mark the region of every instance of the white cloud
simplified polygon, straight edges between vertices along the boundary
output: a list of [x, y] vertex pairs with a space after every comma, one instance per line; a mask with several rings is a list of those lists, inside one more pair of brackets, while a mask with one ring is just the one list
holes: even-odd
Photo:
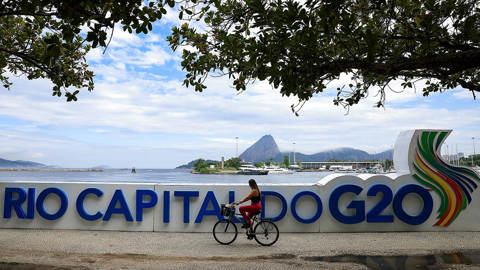
[[157, 43], [163, 41], [162, 38], [162, 36], [158, 34], [150, 33], [146, 36], [145, 42], [152, 43]]
[[111, 41], [109, 45], [109, 48], [114, 48], [119, 47], [117, 48], [132, 47], [137, 47], [142, 46], [143, 41], [142, 40], [139, 36], [134, 33], [129, 33], [128, 31], [124, 31], [121, 25], [120, 24], [116, 24], [113, 32], [113, 36]]
[[164, 49], [160, 46], [154, 45], [148, 45], [141, 48], [131, 48], [127, 50], [123, 48], [121, 49], [113, 49], [108, 51], [108, 55], [112, 62], [116, 63], [120, 63], [124, 65], [131, 66], [137, 66], [143, 68], [149, 68], [153, 66], [162, 66], [167, 62], [171, 60], [178, 60], [178, 57], [169, 53]]
[[464, 89], [456, 89], [454, 90], [450, 90], [454, 92], [452, 96], [458, 99], [473, 99], [473, 95], [472, 92]]
[[241, 139], [239, 138], [238, 140], [234, 138], [236, 137], [229, 138], [221, 137], [203, 137], [202, 139], [207, 141], [216, 143], [220, 143], [224, 145], [233, 145], [237, 143], [237, 142], [241, 145], [250, 145], [256, 142], [253, 140], [247, 140]]
[[171, 25], [180, 25], [183, 23], [179, 18], [179, 11], [175, 8], [173, 9], [169, 7], [165, 7], [167, 11], [167, 13], [163, 16], [161, 20], [156, 22], [155, 23], [154, 25], [168, 24]]
[[37, 153], [32, 153], [31, 158], [35, 159], [42, 158], [45, 156], [43, 153], [35, 152]]
[[[149, 165], [166, 164], [171, 167], [201, 156], [208, 158], [230, 157], [234, 155], [237, 135], [240, 153], [265, 134], [273, 135], [282, 151], [292, 151], [294, 140], [296, 152], [313, 153], [322, 150], [345, 146], [350, 146], [373, 152], [385, 150], [391, 147], [400, 131], [415, 128], [453, 128], [460, 131], [450, 140], [464, 146], [467, 151], [468, 138], [480, 135], [480, 114], [479, 110], [457, 108], [448, 110], [435, 104], [404, 108], [392, 107], [388, 104], [407, 103], [420, 97], [421, 93], [408, 90], [398, 94], [388, 92], [386, 109], [373, 108], [377, 99], [372, 95], [351, 109], [347, 116], [344, 109], [333, 105], [331, 93], [335, 94], [335, 86], [344, 83], [348, 83], [349, 77], [345, 75], [329, 86], [328, 95], [321, 94], [307, 102], [297, 118], [291, 111], [290, 106], [298, 101], [295, 97], [284, 97], [267, 83], [258, 81], [241, 94], [231, 87], [233, 82], [226, 77], [210, 78], [206, 82], [209, 87], [200, 94], [182, 85], [183, 73], [178, 71], [180, 65], [177, 53], [171, 53], [159, 34], [142, 38], [116, 29], [113, 45], [103, 55], [101, 50], [95, 49], [87, 57], [96, 74], [96, 88], [91, 94], [84, 89], [79, 95], [79, 102], [67, 104], [63, 99], [51, 97], [51, 83], [46, 80], [28, 81], [22, 78], [16, 79], [11, 91], [0, 91], [0, 116], [9, 117], [25, 124], [8, 124], [2, 128], [0, 120], [0, 155], [51, 161], [58, 160], [70, 164], [74, 164], [126, 166], [133, 163], [132, 158]], [[63, 133], [57, 136], [45, 135], [46, 131]], [[395, 81], [392, 85], [396, 90], [401, 85]], [[155, 155], [156, 162], [146, 159]], [[161, 155], [176, 157], [169, 160]], [[454, 96], [460, 95], [460, 91], [455, 90]], [[76, 155], [69, 160], [68, 153]]]
[[96, 48], [94, 48], [89, 51], [86, 58], [87, 58], [87, 62], [91, 63], [94, 62], [98, 62], [102, 60], [103, 58], [103, 50], [98, 47]]
[[[480, 123], [480, 113], [475, 109], [461, 109], [454, 111], [432, 108], [425, 105], [416, 108], [402, 109], [391, 108], [381, 109], [373, 108], [371, 104], [365, 102], [355, 106], [348, 115], [344, 115], [344, 110], [333, 105], [330, 97], [319, 97], [308, 101], [298, 118], [293, 115], [289, 105], [295, 102], [294, 98], [286, 99], [263, 83], [254, 84], [252, 94], [248, 91], [237, 96], [235, 90], [224, 86], [230, 83], [226, 78], [217, 78], [210, 80], [209, 88], [202, 93], [196, 93], [191, 89], [183, 88], [180, 81], [169, 79], [144, 79], [137, 72], [120, 82], [108, 81], [97, 81], [96, 90], [90, 94], [84, 92], [77, 103], [69, 103], [47, 96], [38, 99], [37, 93], [31, 97], [26, 89], [34, 89], [40, 93], [49, 93], [48, 83], [39, 89], [36, 82], [22, 82], [25, 89], [17, 91], [17, 85], [9, 92], [1, 92], [0, 97], [3, 101], [0, 107], [0, 115], [12, 117], [40, 125], [46, 125], [61, 129], [81, 128], [95, 130], [95, 134], [108, 134], [108, 130], [119, 129], [147, 135], [154, 133], [160, 133], [175, 137], [175, 133], [190, 137], [200, 136], [198, 140], [174, 141], [170, 147], [196, 150], [199, 154], [189, 154], [195, 158], [214, 149], [229, 153], [233, 156], [235, 136], [239, 136], [239, 152], [243, 151], [264, 134], [273, 134], [282, 151], [292, 151], [292, 141], [296, 141], [296, 152], [311, 153], [322, 150], [345, 146], [350, 146], [373, 152], [377, 152], [390, 148], [399, 132], [406, 129], [419, 128], [466, 128]], [[123, 75], [123, 69], [119, 67], [109, 67]], [[44, 142], [39, 144], [50, 145]]]
[[[428, 128], [463, 127], [480, 122], [480, 114], [475, 110], [459, 110], [454, 112], [444, 109], [433, 109], [426, 106], [407, 109], [397, 109], [393, 108], [377, 109], [366, 103], [362, 103], [354, 107], [349, 115], [344, 115], [343, 109], [332, 105], [330, 97], [314, 98], [306, 104], [299, 117], [295, 117], [291, 112], [289, 106], [294, 100], [286, 100], [274, 91], [257, 92], [253, 97], [246, 92], [236, 97], [233, 89], [220, 90], [218, 80], [203, 93], [195, 93], [190, 89], [184, 89], [178, 81], [155, 81], [132, 78], [126, 82], [118, 83], [97, 83], [97, 89], [92, 94], [84, 96], [75, 104], [69, 104], [47, 99], [43, 101], [32, 101], [26, 96], [15, 96], [15, 101], [0, 108], [0, 114], [7, 115], [37, 123], [61, 126], [106, 127], [118, 128], [146, 133], [157, 132], [170, 134], [209, 135], [229, 135], [230, 139], [214, 136], [206, 140], [224, 145], [231, 143], [236, 133], [241, 137], [240, 144], [247, 145], [267, 133], [273, 133], [282, 149], [292, 148], [291, 142], [294, 137], [299, 151], [310, 152], [342, 146], [356, 146], [361, 145], [369, 149], [386, 149], [388, 145], [392, 145], [399, 131], [414, 128]], [[464, 114], [473, 116], [465, 119]]]

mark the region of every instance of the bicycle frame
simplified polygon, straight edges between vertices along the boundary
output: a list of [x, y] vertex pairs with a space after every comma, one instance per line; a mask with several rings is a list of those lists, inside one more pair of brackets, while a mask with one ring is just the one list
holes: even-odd
[[[232, 205], [230, 215], [226, 219], [233, 222], [234, 223], [244, 223], [244, 221], [242, 216], [240, 213], [236, 213], [236, 207]], [[251, 218], [252, 224], [252, 225], [261, 221], [271, 221], [268, 219], [261, 219], [263, 218], [259, 217], [260, 213], [257, 214], [256, 214]], [[255, 233], [251, 232], [252, 235]], [[247, 227], [247, 231], [248, 233], [248, 229]]]

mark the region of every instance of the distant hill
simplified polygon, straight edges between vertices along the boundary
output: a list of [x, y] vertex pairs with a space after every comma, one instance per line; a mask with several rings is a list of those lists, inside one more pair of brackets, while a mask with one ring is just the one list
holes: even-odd
[[245, 161], [252, 162], [266, 161], [271, 158], [275, 158], [281, 153], [274, 139], [271, 135], [265, 135], [256, 142], [256, 143], [251, 146], [240, 155], [239, 158]]
[[[320, 152], [310, 155], [299, 153], [295, 153], [295, 157], [296, 161], [307, 162], [330, 161], [328, 160], [334, 159], [342, 161], [346, 161], [350, 160], [354, 161], [375, 160], [380, 160], [393, 159], [393, 150], [388, 150], [380, 153], [374, 154], [370, 154], [362, 150], [351, 148], [337, 148], [339, 149], [328, 150]], [[283, 161], [285, 155], [290, 155], [291, 162], [293, 162], [293, 152], [283, 152], [276, 156], [273, 160], [277, 162]]]
[[18, 160], [14, 161], [4, 159], [0, 158], [0, 168], [39, 168], [48, 167], [48, 166], [43, 164], [29, 161]]
[[[189, 163], [176, 167], [176, 169], [192, 169], [198, 161], [200, 159], [195, 159], [197, 160], [190, 161]], [[214, 162], [218, 162], [220, 161], [210, 160], [206, 160], [207, 163]]]
[[98, 169], [100, 170], [111, 169], [111, 167], [107, 165], [97, 165], [99, 166], [90, 167], [90, 169]]
[[[328, 161], [332, 159], [335, 159], [343, 161], [351, 160], [353, 161], [393, 159], [393, 150], [389, 150], [375, 154], [370, 154], [362, 150], [351, 148], [345, 148], [347, 147], [323, 151], [309, 155], [301, 153], [295, 153], [295, 157], [296, 161], [306, 162], [323, 161]], [[239, 157], [244, 161], [253, 163], [263, 161], [268, 161], [271, 159], [276, 162], [282, 162], [285, 155], [290, 155], [292, 163], [293, 161], [293, 152], [280, 152], [280, 151], [274, 139], [271, 135], [265, 135], [259, 140], [242, 153]]]

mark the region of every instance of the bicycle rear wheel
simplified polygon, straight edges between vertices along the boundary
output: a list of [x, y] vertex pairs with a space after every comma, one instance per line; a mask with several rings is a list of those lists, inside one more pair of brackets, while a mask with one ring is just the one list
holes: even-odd
[[279, 236], [279, 232], [278, 228], [273, 222], [269, 221], [261, 221], [255, 226], [254, 231], [254, 235], [255, 239], [260, 245], [265, 246], [270, 246], [272, 245], [278, 240]]
[[221, 244], [226, 245], [230, 244], [231, 243], [236, 239], [238, 232], [236, 225], [231, 221], [227, 219], [221, 219], [214, 225], [213, 230], [213, 235], [216, 241]]

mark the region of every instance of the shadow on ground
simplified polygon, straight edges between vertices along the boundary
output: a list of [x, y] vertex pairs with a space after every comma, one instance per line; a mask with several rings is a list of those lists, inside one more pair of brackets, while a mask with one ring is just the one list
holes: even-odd
[[375, 256], [353, 255], [321, 256], [302, 257], [303, 260], [312, 262], [343, 263], [355, 263], [364, 265], [371, 269], [379, 269], [386, 270], [393, 269], [397, 270], [410, 269], [431, 269], [436, 267], [434, 266], [459, 265], [480, 265], [480, 251], [475, 251], [471, 252], [462, 252], [427, 255], [410, 255], [388, 256]]

